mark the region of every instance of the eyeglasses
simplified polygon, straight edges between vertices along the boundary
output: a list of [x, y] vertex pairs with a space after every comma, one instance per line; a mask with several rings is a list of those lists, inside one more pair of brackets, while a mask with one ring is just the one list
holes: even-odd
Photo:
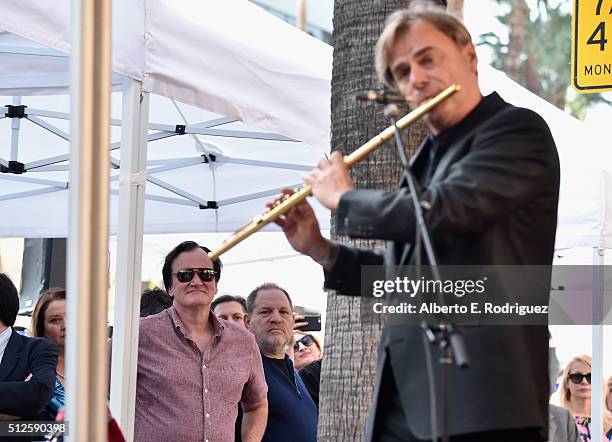
[[307, 335], [296, 341], [293, 347], [294, 351], [294, 352], [298, 352], [300, 347], [298, 346], [301, 344], [305, 346], [305, 347], [309, 347], [313, 345], [316, 341], [312, 335]]
[[571, 382], [575, 384], [581, 384], [584, 377], [587, 380], [588, 384], [591, 384], [591, 373], [584, 374], [580, 373], [570, 373], [568, 377]]
[[186, 283], [191, 281], [196, 273], [202, 282], [209, 282], [215, 279], [217, 272], [212, 269], [206, 268], [180, 268], [175, 274], [179, 282]]

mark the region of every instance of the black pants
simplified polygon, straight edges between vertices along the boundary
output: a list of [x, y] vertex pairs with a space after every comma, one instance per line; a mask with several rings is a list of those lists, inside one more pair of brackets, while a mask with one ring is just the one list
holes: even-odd
[[[406, 419], [390, 365], [390, 355], [388, 354], [383, 372], [381, 388], [379, 395], [373, 434], [373, 442], [432, 442], [417, 438], [411, 432]], [[538, 429], [530, 428], [520, 429], [502, 430], [454, 436], [450, 438], [451, 442], [542, 442]]]

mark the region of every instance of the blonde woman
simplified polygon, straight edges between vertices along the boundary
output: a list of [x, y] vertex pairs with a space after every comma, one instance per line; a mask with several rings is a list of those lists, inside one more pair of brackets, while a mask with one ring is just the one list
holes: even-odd
[[[569, 410], [574, 414], [579, 432], [582, 439], [586, 442], [591, 441], [591, 372], [592, 362], [591, 357], [585, 355], [574, 357], [568, 364], [563, 373], [561, 388], [561, 405]], [[604, 409], [604, 432], [606, 441], [612, 441], [612, 413]]]

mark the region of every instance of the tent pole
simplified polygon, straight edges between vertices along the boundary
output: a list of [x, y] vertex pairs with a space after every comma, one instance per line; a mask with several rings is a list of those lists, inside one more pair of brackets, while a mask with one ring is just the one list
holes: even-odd
[[601, 442], [603, 433], [603, 402], [602, 398], [604, 394], [602, 382], [603, 376], [603, 299], [605, 270], [604, 261], [604, 255], [605, 249], [601, 248], [593, 248], [593, 293], [592, 316], [593, 320], [592, 329], [592, 349], [593, 347], [591, 374], [592, 378], [591, 405], [591, 442]]
[[111, 0], [73, 0], [71, 8], [72, 35], [71, 84], [71, 143], [70, 214], [68, 248], [67, 284], [68, 326], [66, 356], [66, 420], [69, 425], [68, 441], [107, 441], [107, 332], [109, 177], [108, 147], [110, 143], [111, 39]]
[[[21, 118], [12, 118], [11, 127], [11, 148], [10, 161], [18, 161], [19, 143], [20, 126]], [[21, 105], [21, 97], [13, 97], [12, 104], [13, 106], [17, 106]]]
[[115, 293], [113, 342], [112, 346], [111, 387], [110, 405], [114, 416], [118, 421], [128, 441], [133, 440], [139, 329], [139, 311], [141, 288], [141, 269], [144, 221], [145, 180], [147, 149], [149, 94], [141, 92], [141, 83], [132, 79], [126, 79], [124, 83], [122, 115], [123, 119], [119, 187], [116, 287]]

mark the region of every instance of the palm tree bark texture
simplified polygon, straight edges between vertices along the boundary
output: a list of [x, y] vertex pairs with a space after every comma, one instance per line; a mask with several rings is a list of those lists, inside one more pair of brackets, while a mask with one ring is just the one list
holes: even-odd
[[[325, 353], [322, 365], [318, 435], [318, 441], [349, 442], [362, 440], [371, 400], [375, 376], [378, 344], [382, 328], [380, 315], [362, 313], [362, 301], [358, 298], [328, 292], [325, 337]], [[371, 89], [377, 89], [381, 86], [377, 79], [374, 66], [374, 46], [389, 14], [410, 4], [410, 0], [335, 0], [333, 24], [333, 63], [331, 105], [331, 148], [349, 154], [389, 125], [381, 105], [355, 102], [355, 94]], [[350, 170], [357, 188], [381, 189], [391, 191], [397, 188], [403, 172], [395, 146], [391, 141]], [[408, 157], [412, 156], [428, 130], [422, 122], [418, 122], [402, 133]], [[337, 237], [335, 230], [335, 219], [332, 214], [332, 238], [362, 248], [384, 248], [384, 242]]]

